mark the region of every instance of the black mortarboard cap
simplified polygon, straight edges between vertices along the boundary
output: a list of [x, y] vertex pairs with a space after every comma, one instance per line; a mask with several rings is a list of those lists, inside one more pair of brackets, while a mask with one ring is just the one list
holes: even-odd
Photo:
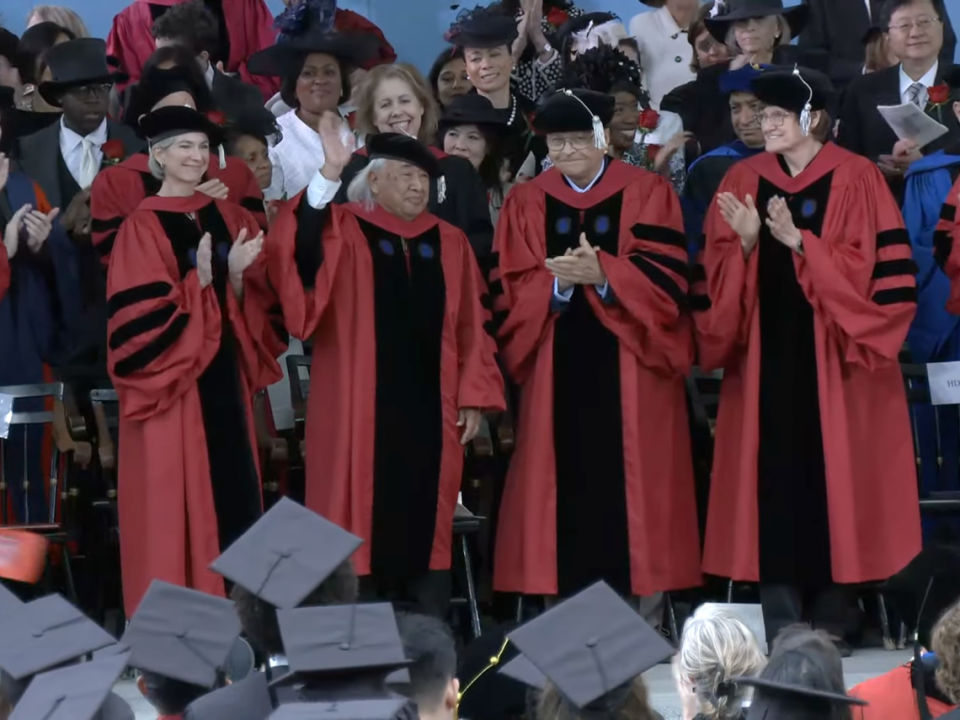
[[527, 686], [542, 690], [546, 685], [548, 681], [547, 677], [541, 672], [536, 667], [526, 656], [519, 654], [500, 668], [498, 674], [520, 682]]
[[614, 113], [615, 102], [613, 96], [588, 90], [561, 89], [540, 102], [533, 123], [534, 130], [542, 134], [569, 132], [585, 132], [592, 131], [599, 134], [598, 143], [603, 141], [603, 129], [609, 125]]
[[222, 129], [203, 114], [191, 108], [184, 106], [166, 106], [146, 114], [138, 121], [142, 134], [152, 142], [156, 142], [166, 138], [191, 132], [197, 132], [206, 134], [211, 146], [216, 146], [222, 144]]
[[509, 638], [524, 656], [555, 685], [564, 697], [579, 709], [609, 707], [608, 699], [639, 675], [674, 654], [674, 648], [604, 582], [598, 582], [509, 634]]
[[448, 106], [444, 108], [439, 124], [441, 128], [463, 125], [473, 125], [484, 126], [498, 132], [506, 132], [508, 127], [502, 113], [496, 110], [488, 99], [476, 93], [467, 93], [467, 94], [455, 97]]
[[229, 114], [227, 129], [234, 133], [250, 136], [261, 140], [266, 144], [271, 144], [275, 145], [282, 140], [282, 133], [278, 125], [276, 116], [265, 107], [245, 107]]
[[429, 147], [413, 137], [399, 133], [379, 133], [367, 137], [365, 149], [370, 160], [379, 158], [396, 160], [408, 163], [420, 168], [433, 178], [439, 177], [442, 173], [436, 157]]
[[9, 720], [90, 720], [97, 715], [126, 666], [128, 656], [120, 655], [95, 661], [80, 663], [36, 675], [16, 705]]
[[527, 686], [520, 681], [498, 670], [511, 665], [519, 655], [516, 646], [506, 640], [507, 633], [514, 629], [514, 624], [486, 628], [481, 636], [469, 643], [458, 655], [457, 676], [461, 682], [458, 715], [475, 720], [498, 720], [503, 717], [523, 714], [526, 707]]
[[6, 616], [0, 625], [0, 667], [15, 680], [52, 668], [117, 642], [113, 637], [63, 598], [57, 595], [50, 595], [23, 605], [19, 612]]
[[211, 569], [276, 607], [286, 609], [296, 607], [360, 547], [362, 540], [310, 510], [287, 498], [282, 498], [219, 557], [211, 564]]
[[388, 699], [360, 700], [329, 703], [294, 703], [282, 705], [270, 716], [270, 720], [392, 720], [407, 703], [405, 698], [392, 698]]
[[135, 714], [129, 704], [121, 697], [115, 693], [110, 693], [101, 708], [99, 717], [95, 720], [136, 720]]
[[332, 56], [341, 62], [353, 66], [359, 66], [376, 55], [382, 43], [378, 37], [369, 33], [359, 32], [334, 32], [312, 31], [303, 36], [272, 45], [251, 55], [247, 63], [248, 70], [254, 75], [281, 76], [295, 75], [300, 72], [307, 57], [312, 54], [323, 54]]
[[310, 607], [276, 611], [290, 670], [294, 673], [336, 673], [346, 671], [399, 668], [408, 665], [392, 606], [388, 603]]
[[502, 46], [511, 47], [519, 34], [516, 20], [497, 6], [485, 7], [476, 5], [475, 9], [463, 9], [445, 34], [445, 40], [461, 48], [489, 49]]
[[241, 681], [226, 686], [197, 699], [188, 706], [183, 716], [184, 720], [220, 720], [226, 718], [233, 720], [266, 720], [272, 713], [273, 707], [266, 677], [262, 672], [253, 672]]
[[939, 720], [960, 720], [960, 708], [957, 708], [939, 717]]
[[754, 687], [754, 694], [748, 714], [748, 718], [775, 718], [779, 720], [800, 720], [811, 716], [820, 717], [817, 713], [838, 705], [853, 706], [867, 706], [868, 702], [859, 698], [823, 690], [778, 682], [759, 677], [732, 677], [729, 682]]
[[121, 640], [133, 650], [129, 663], [133, 667], [207, 688], [213, 687], [241, 629], [240, 622], [232, 601], [160, 581], [154, 580], [147, 591]]
[[905, 568], [888, 580], [883, 587], [884, 595], [909, 627], [916, 630], [920, 644], [928, 648], [933, 627], [943, 612], [960, 599], [960, 547], [943, 544], [936, 544], [923, 549]]
[[820, 71], [801, 67], [799, 68], [779, 68], [758, 74], [752, 81], [753, 92], [762, 103], [800, 114], [809, 101], [812, 110], [833, 110], [836, 100], [836, 91], [830, 79]]

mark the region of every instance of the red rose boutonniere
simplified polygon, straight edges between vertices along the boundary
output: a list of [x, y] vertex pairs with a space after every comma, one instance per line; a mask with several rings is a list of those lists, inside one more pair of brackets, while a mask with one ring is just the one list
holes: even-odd
[[125, 159], [126, 151], [124, 144], [121, 140], [116, 139], [106, 141], [101, 147], [103, 158], [103, 164], [111, 166], [116, 165]]
[[657, 156], [662, 147], [661, 145], [655, 144], [646, 144], [647, 152], [647, 159], [651, 165], [655, 164]]
[[946, 84], [935, 85], [927, 89], [928, 98], [927, 113], [939, 121], [943, 123], [942, 108], [950, 103], [951, 88]]
[[569, 20], [569, 15], [565, 10], [554, 7], [547, 12], [546, 18], [549, 24], [558, 29]]
[[656, 129], [658, 126], [660, 119], [659, 113], [651, 108], [648, 108], [641, 111], [638, 118], [638, 125], [641, 131], [645, 134]]

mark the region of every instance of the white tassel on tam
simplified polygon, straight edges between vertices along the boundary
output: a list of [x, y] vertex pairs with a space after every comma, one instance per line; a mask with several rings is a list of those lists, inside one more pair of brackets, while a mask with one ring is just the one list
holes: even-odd
[[564, 94], [577, 100], [587, 111], [591, 116], [591, 122], [594, 139], [595, 148], [606, 151], [607, 145], [604, 126], [599, 116], [593, 114], [593, 113], [583, 100], [578, 97], [569, 89], [563, 89]]
[[444, 203], [446, 196], [446, 182], [444, 176], [440, 176], [437, 181], [438, 203]]
[[226, 158], [224, 148], [222, 145], [218, 146], [219, 162], [219, 168], [223, 171], [226, 167]]

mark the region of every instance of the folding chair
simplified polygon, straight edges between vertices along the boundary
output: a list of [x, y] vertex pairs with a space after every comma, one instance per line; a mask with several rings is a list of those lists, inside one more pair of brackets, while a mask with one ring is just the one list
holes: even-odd
[[[458, 503], [455, 509], [453, 524], [453, 535], [458, 543], [462, 564], [459, 568], [460, 572], [455, 574], [461, 589], [465, 591], [465, 595], [451, 597], [451, 606], [467, 606], [471, 629], [474, 638], [480, 637], [482, 631], [481, 626], [472, 559], [468, 541], [468, 537], [479, 532], [483, 518], [475, 515], [462, 505]], [[458, 564], [454, 557], [454, 567]]]
[[300, 451], [301, 457], [305, 457], [306, 449], [304, 438], [304, 427], [307, 411], [307, 404], [309, 396], [309, 377], [312, 357], [304, 355], [291, 355], [287, 357], [288, 380], [290, 387], [297, 435], [300, 439]]

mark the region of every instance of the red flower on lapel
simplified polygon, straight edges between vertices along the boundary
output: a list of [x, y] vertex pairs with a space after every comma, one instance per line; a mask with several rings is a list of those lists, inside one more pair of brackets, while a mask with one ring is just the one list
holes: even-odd
[[116, 165], [126, 158], [126, 149], [122, 141], [117, 139], [105, 141], [101, 148], [104, 164], [111, 165]]
[[945, 104], [949, 101], [950, 95], [950, 87], [945, 84], [941, 84], [928, 88], [928, 96], [929, 102], [935, 105], [940, 105]]
[[660, 116], [658, 112], [650, 107], [641, 111], [638, 118], [638, 125], [640, 129], [651, 131], [656, 129], [660, 120]]
[[546, 17], [547, 21], [555, 28], [561, 27], [569, 18], [569, 14], [565, 11], [561, 9], [554, 7], [548, 11]]
[[227, 124], [227, 119], [224, 113], [217, 111], [211, 111], [205, 114], [209, 121], [218, 126], [222, 127]]
[[651, 170], [655, 162], [658, 154], [662, 147], [661, 145], [657, 144], [646, 144], [647, 152], [647, 157]]

